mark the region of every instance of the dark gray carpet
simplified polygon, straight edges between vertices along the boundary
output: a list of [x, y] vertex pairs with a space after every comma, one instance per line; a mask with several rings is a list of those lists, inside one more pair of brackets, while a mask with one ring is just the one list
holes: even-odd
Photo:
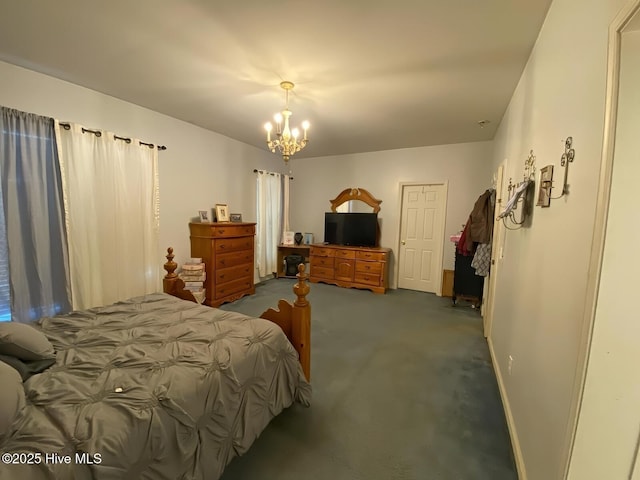
[[[385, 295], [321, 284], [312, 284], [309, 299], [312, 305], [312, 371], [313, 399], [310, 409], [295, 405], [274, 419], [246, 455], [234, 459], [225, 470], [222, 480], [513, 480], [517, 479], [507, 428], [487, 345], [482, 333], [482, 320], [477, 311], [465, 306], [452, 307], [450, 299], [408, 290], [392, 290]], [[258, 285], [255, 294], [221, 308], [257, 315], [281, 298], [294, 299], [291, 288], [295, 280], [277, 279]]]

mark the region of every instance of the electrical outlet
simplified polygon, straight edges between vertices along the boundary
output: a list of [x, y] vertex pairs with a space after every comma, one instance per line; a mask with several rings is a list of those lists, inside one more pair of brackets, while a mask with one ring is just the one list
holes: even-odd
[[509, 354], [508, 363], [508, 375], [511, 376], [512, 372], [513, 361], [513, 357], [510, 355]]

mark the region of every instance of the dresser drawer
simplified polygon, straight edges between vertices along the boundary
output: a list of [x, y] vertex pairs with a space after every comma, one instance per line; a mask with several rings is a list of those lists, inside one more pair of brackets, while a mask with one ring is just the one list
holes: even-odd
[[334, 279], [334, 270], [332, 267], [328, 267], [316, 266], [311, 263], [310, 271], [310, 275], [315, 277], [319, 277], [327, 279]]
[[335, 250], [335, 255], [333, 255], [337, 258], [350, 259], [355, 259], [356, 257], [356, 251], [354, 250], [346, 250], [348, 249], [343, 250], [337, 249], [339, 250]]
[[383, 263], [379, 262], [365, 261], [356, 261], [356, 266], [355, 268], [356, 272], [370, 273], [379, 274], [382, 272]]
[[247, 264], [235, 266], [234, 267], [218, 269], [215, 270], [215, 280], [217, 285], [237, 279], [247, 277], [251, 275], [253, 267], [252, 263], [247, 263]]
[[240, 224], [236, 225], [232, 224], [227, 224], [221, 225], [219, 224], [211, 228], [211, 236], [213, 237], [220, 238], [246, 236], [253, 236], [255, 233], [255, 225], [246, 225]]
[[356, 258], [360, 260], [382, 261], [386, 261], [386, 252], [363, 251], [356, 251]]
[[375, 286], [381, 285], [381, 276], [378, 274], [370, 274], [362, 272], [356, 272], [354, 279], [356, 283], [360, 283]]
[[316, 256], [333, 257], [335, 252], [335, 249], [322, 247], [311, 246], [310, 249], [310, 255], [312, 256]]
[[313, 256], [310, 258], [310, 262], [311, 266], [319, 266], [332, 267], [334, 264], [334, 258], [332, 257]]
[[254, 236], [255, 232], [255, 223], [207, 223], [193, 222], [189, 224], [191, 236], [197, 238], [221, 238], [245, 236]]
[[214, 249], [217, 254], [246, 250], [250, 250], [253, 251], [253, 237], [241, 237], [237, 238], [224, 238], [218, 239], [214, 241]]
[[253, 264], [254, 253], [253, 250], [249, 250], [245, 251], [233, 252], [221, 254], [216, 255], [215, 260], [215, 269], [221, 269], [235, 266], [245, 264]]
[[227, 282], [220, 285], [215, 285], [215, 299], [219, 299], [229, 295], [247, 290], [253, 287], [253, 277], [245, 277]]

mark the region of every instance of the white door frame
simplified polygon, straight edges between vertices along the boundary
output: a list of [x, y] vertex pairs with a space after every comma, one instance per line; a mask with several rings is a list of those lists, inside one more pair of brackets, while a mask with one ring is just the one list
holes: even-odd
[[624, 29], [633, 16], [640, 11], [640, 0], [630, 0], [621, 10], [610, 25], [608, 34], [607, 75], [605, 105], [604, 132], [594, 229], [587, 278], [587, 282], [581, 339], [579, 345], [577, 368], [573, 389], [571, 406], [563, 456], [565, 461], [565, 466], [562, 478], [567, 478], [573, 451], [584, 391], [589, 355], [591, 348], [604, 251], [605, 238], [610, 201], [617, 119], [622, 35]]
[[487, 281], [485, 281], [486, 302], [483, 302], [482, 314], [483, 318], [484, 334], [486, 338], [490, 338], [493, 317], [495, 309], [496, 291], [496, 284], [500, 263], [502, 250], [504, 245], [505, 233], [504, 227], [499, 229], [501, 220], [497, 220], [498, 213], [504, 203], [501, 197], [505, 197], [504, 174], [507, 167], [507, 161], [505, 158], [496, 171], [495, 185], [494, 186], [496, 192], [495, 211], [493, 221], [493, 236], [492, 241], [491, 264]]
[[401, 265], [400, 266], [399, 255], [401, 238], [402, 218], [402, 208], [403, 190], [405, 186], [440, 185], [444, 187], [444, 219], [442, 229], [442, 246], [437, 262], [440, 280], [437, 284], [436, 291], [436, 296], [442, 296], [443, 257], [444, 253], [445, 238], [447, 214], [448, 196], [448, 181], [424, 181], [420, 182], [399, 182], [398, 205], [398, 220], [396, 232], [396, 239], [395, 244], [398, 251], [395, 271], [396, 287], [397, 288]]

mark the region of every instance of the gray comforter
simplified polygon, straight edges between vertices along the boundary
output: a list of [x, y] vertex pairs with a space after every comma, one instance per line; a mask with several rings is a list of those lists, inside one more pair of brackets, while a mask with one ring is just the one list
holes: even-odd
[[309, 405], [311, 389], [304, 377], [294, 349], [279, 327], [268, 321], [194, 304], [163, 294], [152, 294], [102, 308], [40, 320], [39, 326], [57, 350], [57, 363], [48, 370], [24, 382], [27, 404], [17, 424], [17, 430], [0, 448], [1, 453], [25, 453], [16, 466], [0, 464], [0, 479], [217, 479], [232, 458], [245, 452], [271, 419], [295, 401]]

